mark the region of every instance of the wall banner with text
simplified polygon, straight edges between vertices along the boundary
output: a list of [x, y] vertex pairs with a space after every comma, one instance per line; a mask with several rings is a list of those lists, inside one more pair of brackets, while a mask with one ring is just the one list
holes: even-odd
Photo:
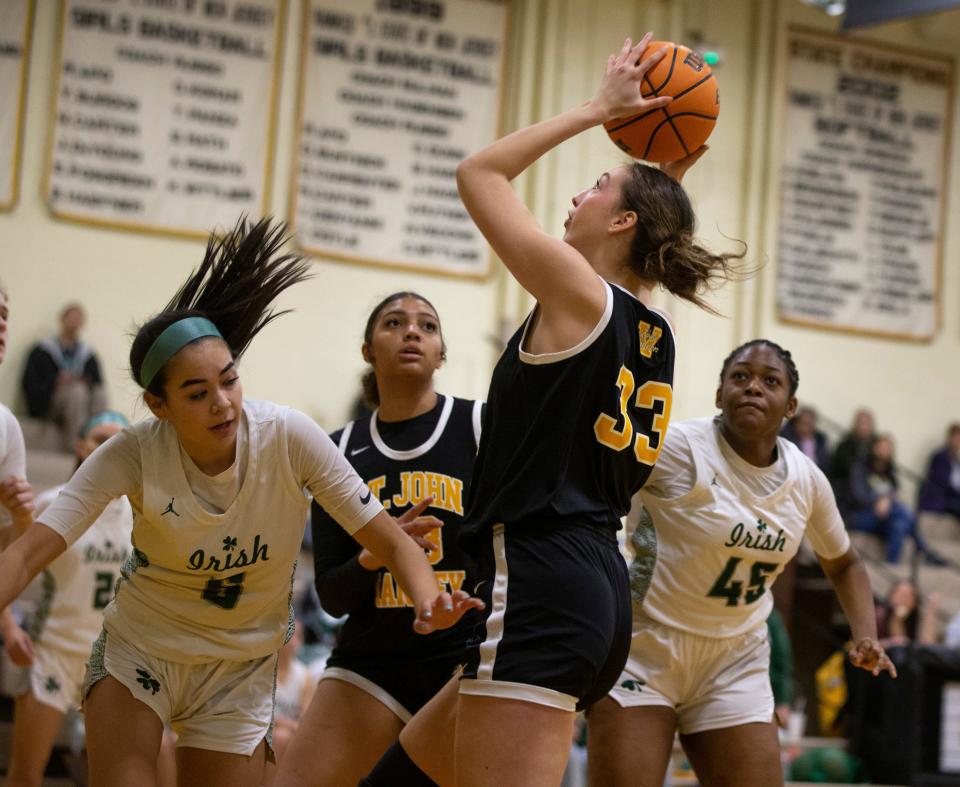
[[0, 116], [0, 211], [12, 210], [18, 200], [24, 113], [34, 7], [34, 0], [3, 0], [0, 4], [0, 96], [4, 96], [4, 109]]
[[58, 217], [109, 226], [202, 237], [214, 228], [230, 228], [243, 213], [257, 219], [268, 210], [285, 0], [63, 0], [62, 34], [56, 102], [48, 161], [46, 195], [51, 212]]
[[939, 329], [939, 292], [954, 72], [952, 59], [867, 42], [793, 29], [787, 39], [786, 101], [781, 148], [782, 172], [778, 251], [778, 309], [781, 320], [836, 330], [916, 340], [930, 340]]
[[300, 98], [291, 215], [298, 247], [310, 254], [349, 261], [458, 276], [481, 277], [488, 271], [489, 254], [486, 242], [468, 216], [457, 193], [454, 169], [460, 160], [497, 137], [508, 5], [494, 0], [312, 0], [305, 5]]

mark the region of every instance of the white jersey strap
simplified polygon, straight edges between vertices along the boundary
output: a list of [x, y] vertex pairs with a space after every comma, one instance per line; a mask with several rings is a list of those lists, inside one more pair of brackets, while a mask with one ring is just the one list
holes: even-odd
[[475, 439], [475, 443], [478, 449], [481, 436], [482, 428], [482, 411], [484, 403], [483, 401], [478, 400], [474, 402], [472, 416], [472, 422]]

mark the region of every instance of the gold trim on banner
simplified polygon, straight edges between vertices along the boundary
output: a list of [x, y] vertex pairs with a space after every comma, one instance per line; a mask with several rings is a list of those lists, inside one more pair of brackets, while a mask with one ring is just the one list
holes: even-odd
[[[415, 263], [356, 256], [341, 252], [304, 245], [299, 242], [296, 227], [296, 221], [300, 180], [300, 153], [302, 142], [301, 133], [306, 92], [307, 72], [309, 49], [310, 21], [313, 0], [302, 0], [302, 31], [300, 43], [300, 69], [295, 116], [294, 141], [291, 154], [293, 163], [289, 194], [287, 224], [296, 249], [319, 262], [328, 261], [340, 264], [349, 264], [375, 268], [434, 275], [442, 277], [484, 282], [490, 277], [494, 269], [493, 263], [495, 256], [488, 243], [483, 270], [464, 272], [437, 267], [430, 263]], [[500, 78], [497, 86], [495, 132], [497, 136], [501, 134], [507, 96], [503, 86], [507, 78], [507, 49], [511, 20], [511, 12], [515, 5], [511, 0], [489, 0], [490, 4], [504, 6], [504, 14], [500, 61]]]
[[35, 11], [35, 0], [25, 0], [26, 11], [24, 23], [24, 32], [17, 106], [17, 112], [14, 129], [14, 136], [13, 155], [11, 164], [10, 199], [7, 203], [0, 202], [0, 213], [10, 212], [18, 205], [20, 192], [20, 177], [22, 169], [22, 153], [25, 117], [25, 110], [28, 88], [28, 80], [32, 47], [32, 40]]
[[[888, 339], [920, 344], [934, 342], [943, 325], [943, 300], [941, 294], [943, 279], [943, 231], [946, 225], [946, 193], [948, 184], [945, 176], [940, 182], [939, 209], [940, 225], [936, 244], [937, 252], [934, 267], [934, 323], [929, 334], [916, 335], [895, 331], [885, 331], [848, 326], [808, 319], [785, 316], [777, 293], [775, 313], [779, 322], [806, 328], [814, 328], [847, 335]], [[940, 63], [947, 67], [949, 80], [945, 98], [944, 117], [942, 173], [949, 172], [954, 98], [956, 77], [955, 73], [956, 59], [945, 54], [858, 36], [839, 35], [826, 31], [801, 25], [789, 24], [786, 31], [785, 44], [789, 48], [792, 34], [797, 34], [827, 39], [845, 46], [854, 45], [902, 54], [912, 57]], [[781, 118], [786, 116], [788, 61], [784, 68], [784, 81], [780, 103]], [[780, 214], [783, 196], [781, 183], [776, 223], [777, 243], [780, 237]], [[775, 293], [779, 287], [779, 272], [780, 264], [778, 259], [777, 266], [777, 275], [774, 285]], [[778, 158], [778, 171], [783, 163]]]
[[[105, 219], [55, 209], [50, 202], [50, 191], [58, 103], [63, 66], [63, 54], [68, 0], [61, 0], [60, 22], [57, 39], [55, 89], [52, 95], [48, 133], [47, 154], [41, 196], [52, 218], [102, 229], [110, 229], [178, 239], [204, 239], [220, 228], [213, 227], [208, 230], [181, 229], [136, 222], [124, 222], [112, 219]], [[269, 212], [276, 154], [275, 148], [278, 119], [279, 87], [282, 76], [286, 13], [288, 0], [274, 0], [277, 4], [275, 43], [265, 145], [265, 177], [262, 187], [261, 215], [265, 215]]]

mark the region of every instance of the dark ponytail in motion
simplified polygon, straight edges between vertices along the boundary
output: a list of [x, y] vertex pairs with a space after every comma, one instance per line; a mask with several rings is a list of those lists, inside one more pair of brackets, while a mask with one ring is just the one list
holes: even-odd
[[[145, 357], [161, 333], [172, 324], [189, 317], [206, 317], [216, 326], [235, 359], [239, 358], [262, 328], [287, 311], [277, 312], [271, 308], [272, 302], [287, 288], [308, 278], [308, 264], [298, 255], [279, 252], [287, 239], [285, 224], [266, 218], [252, 224], [242, 217], [233, 230], [224, 236], [211, 236], [202, 262], [161, 312], [140, 327], [132, 344], [129, 358], [133, 379], [143, 388], [142, 371]], [[165, 370], [161, 369], [148, 383], [146, 390], [162, 398], [165, 382]]]
[[739, 270], [733, 261], [742, 259], [746, 253], [746, 244], [740, 253], [714, 254], [695, 241], [695, 216], [687, 194], [676, 180], [659, 169], [638, 163], [628, 166], [628, 175], [623, 185], [621, 208], [635, 212], [638, 218], [636, 231], [631, 245], [629, 266], [633, 273], [644, 279], [657, 282], [671, 293], [712, 313], [717, 313], [701, 296], [708, 288], [727, 280], [742, 278], [752, 272]]

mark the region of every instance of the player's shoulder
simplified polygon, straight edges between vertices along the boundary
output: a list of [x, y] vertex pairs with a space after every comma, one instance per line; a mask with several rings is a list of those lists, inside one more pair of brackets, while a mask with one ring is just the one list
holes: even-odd
[[716, 442], [714, 419], [710, 417], [698, 418], [672, 422], [668, 425], [663, 450], [673, 455], [688, 454], [694, 451], [706, 451]]
[[616, 284], [609, 284], [613, 299], [613, 315], [611, 321], [628, 331], [632, 341], [637, 342], [637, 348], [641, 356], [651, 361], [666, 360], [673, 357], [675, 345], [675, 337], [671, 321], [666, 312], [645, 303], [628, 291]]

